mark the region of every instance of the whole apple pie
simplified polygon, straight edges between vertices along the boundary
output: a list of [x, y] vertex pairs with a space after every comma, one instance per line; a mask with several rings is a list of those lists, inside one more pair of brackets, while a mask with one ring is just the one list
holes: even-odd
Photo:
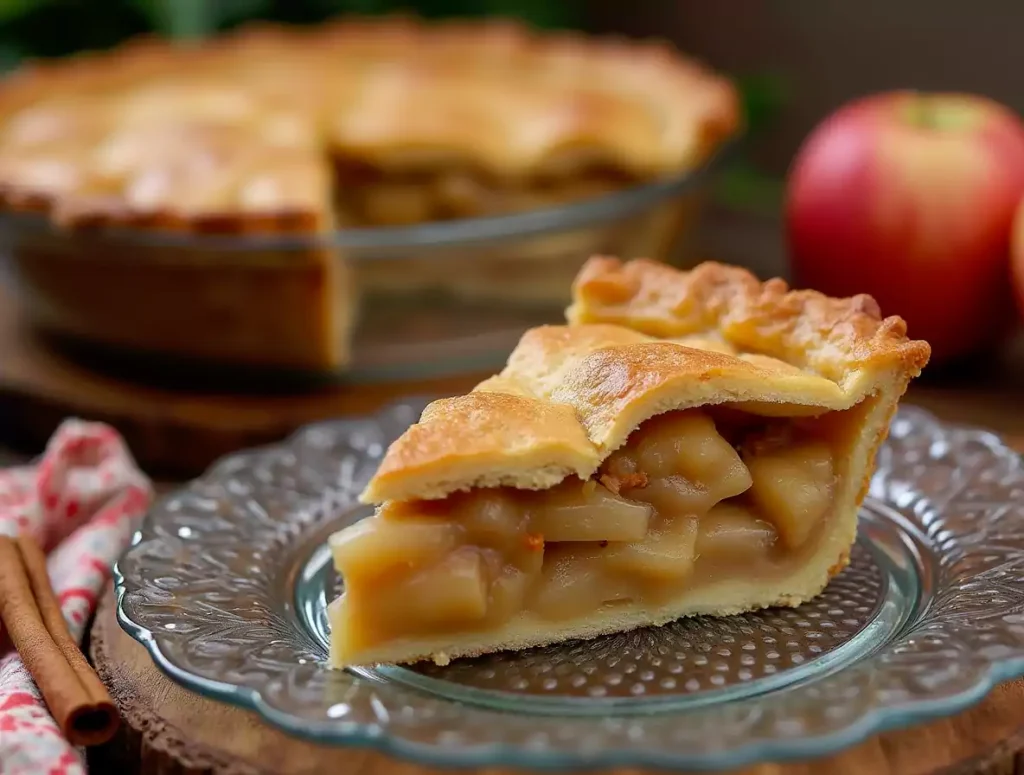
[[[349, 19], [312, 29], [259, 26], [195, 46], [140, 40], [110, 51], [25, 68], [0, 85], [0, 207], [40, 214], [63, 231], [125, 226], [148, 233], [286, 236], [328, 235], [346, 227], [387, 227], [518, 212], [572, 202], [684, 173], [701, 165], [739, 126], [738, 96], [730, 83], [661, 44], [597, 39], [569, 33], [538, 34], [508, 22], [423, 24], [407, 18]], [[198, 241], [186, 260], [169, 248], [59, 242], [39, 236], [14, 252], [18, 269], [45, 298], [37, 307], [47, 323], [101, 340], [238, 362], [327, 369], [346, 363], [353, 314], [362, 292], [435, 286], [476, 295], [562, 297], [589, 248], [573, 237], [561, 252], [572, 267], [530, 266], [476, 256], [438, 267], [397, 256], [361, 267], [357, 289], [343, 252], [325, 247], [221, 253]], [[667, 246], [685, 212], [662, 212], [638, 238], [654, 252]]]
[[836, 299], [811, 291], [790, 291], [780, 279], [762, 283], [743, 269], [707, 262], [686, 273], [652, 261], [592, 258], [577, 277], [568, 325], [539, 327], [525, 334], [502, 371], [463, 396], [436, 401], [388, 450], [361, 500], [379, 505], [375, 513], [330, 538], [334, 561], [344, 580], [344, 594], [330, 606], [332, 664], [407, 663], [430, 658], [441, 665], [454, 658], [598, 636], [699, 614], [728, 615], [774, 605], [795, 606], [812, 598], [847, 564], [878, 448], [902, 394], [929, 359], [929, 345], [908, 339], [900, 317], [883, 318], [870, 296]]

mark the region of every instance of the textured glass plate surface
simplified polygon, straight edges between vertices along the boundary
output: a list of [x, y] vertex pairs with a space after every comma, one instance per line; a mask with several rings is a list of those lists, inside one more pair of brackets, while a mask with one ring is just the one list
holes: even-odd
[[978, 700], [998, 682], [1024, 674], [1024, 469], [1021, 459], [989, 433], [944, 425], [919, 409], [901, 408], [880, 457], [850, 566], [815, 600], [796, 609], [776, 609], [724, 619], [700, 618], [590, 641], [455, 662], [448, 667], [380, 668], [345, 672], [325, 670], [328, 633], [324, 605], [341, 589], [324, 544], [329, 533], [369, 512], [354, 501], [389, 442], [417, 418], [422, 403], [406, 403], [372, 417], [313, 425], [280, 445], [236, 454], [154, 508], [117, 570], [120, 621], [170, 676], [196, 691], [250, 708], [289, 732], [324, 742], [368, 745], [424, 762], [442, 765], [512, 765], [551, 768], [626, 765], [712, 769], [827, 754], [880, 730], [957, 712]]

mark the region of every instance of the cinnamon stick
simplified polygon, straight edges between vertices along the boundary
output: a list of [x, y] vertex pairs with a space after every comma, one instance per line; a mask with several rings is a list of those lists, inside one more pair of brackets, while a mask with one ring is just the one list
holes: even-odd
[[109, 740], [117, 730], [119, 719], [116, 707], [102, 683], [85, 658], [69, 631], [47, 573], [45, 555], [37, 544], [27, 537], [12, 538], [0, 535], [0, 616], [7, 634], [37, 685], [51, 713], [68, 741], [74, 745], [98, 745]]

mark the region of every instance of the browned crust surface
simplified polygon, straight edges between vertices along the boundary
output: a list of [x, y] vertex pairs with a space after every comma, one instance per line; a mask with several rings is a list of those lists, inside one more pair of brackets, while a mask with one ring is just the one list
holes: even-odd
[[704, 335], [718, 336], [738, 350], [764, 354], [825, 377], [841, 385], [861, 368], [880, 368], [896, 363], [909, 373], [918, 374], [931, 356], [927, 342], [908, 339], [905, 320], [897, 316], [884, 317], [876, 301], [866, 293], [849, 298], [833, 298], [812, 290], [790, 290], [784, 280], [777, 278], [762, 282], [746, 269], [707, 261], [687, 273], [646, 258], [625, 262], [613, 257], [595, 256], [584, 265], [574, 283], [573, 302], [566, 314], [570, 323], [615, 323], [662, 339]]
[[501, 373], [477, 386], [469, 397], [442, 400], [428, 408], [419, 422], [392, 444], [362, 498], [367, 502], [439, 497], [471, 487], [507, 485], [528, 489], [545, 489], [571, 473], [589, 477], [642, 421], [665, 411], [727, 402], [756, 413], [820, 413], [851, 408], [870, 397], [881, 397], [877, 426], [864, 429], [880, 443], [897, 401], [927, 361], [931, 350], [925, 342], [908, 340], [902, 318], [884, 318], [868, 295], [836, 300], [811, 291], [789, 291], [779, 279], [762, 284], [747, 271], [708, 262], [687, 273], [650, 261], [621, 262], [599, 257], [588, 263], [577, 280], [569, 326], [545, 326], [526, 332]]
[[[737, 92], [729, 82], [661, 43], [592, 38], [572, 33], [538, 34], [511, 22], [425, 24], [402, 16], [375, 21], [348, 19], [306, 30], [259, 24], [195, 47], [139, 38], [113, 50], [27, 66], [0, 83], [0, 201], [6, 208], [48, 213], [64, 227], [127, 223], [138, 227], [207, 230], [307, 231], [325, 228], [332, 202], [320, 179], [329, 178], [334, 157], [365, 162], [389, 169], [470, 167], [503, 179], [571, 175], [596, 163], [646, 178], [692, 169], [740, 126]], [[140, 159], [128, 159], [134, 146]]]

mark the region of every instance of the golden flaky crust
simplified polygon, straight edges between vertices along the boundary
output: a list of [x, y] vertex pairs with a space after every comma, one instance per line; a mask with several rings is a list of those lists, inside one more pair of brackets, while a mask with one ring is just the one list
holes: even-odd
[[400, 17], [374, 21], [349, 19], [310, 30], [257, 26], [195, 47], [141, 39], [109, 52], [27, 67], [0, 84], [0, 196], [7, 207], [45, 211], [62, 224], [130, 223], [145, 226], [207, 229], [310, 230], [327, 228], [332, 202], [329, 182], [335, 163], [358, 162], [394, 172], [470, 168], [501, 180], [561, 176], [603, 166], [644, 178], [683, 171], [698, 164], [739, 126], [736, 90], [727, 82], [661, 44], [596, 39], [568, 33], [539, 35], [509, 22], [426, 24]]
[[747, 270], [708, 261], [685, 273], [655, 261], [639, 259], [624, 263], [612, 257], [593, 257], [583, 266], [574, 283], [573, 302], [566, 315], [570, 323], [616, 323], [663, 339], [707, 335], [719, 337], [736, 350], [762, 353], [830, 379], [843, 387], [846, 381], [858, 379], [860, 370], [892, 368], [896, 364], [916, 376], [927, 362], [931, 352], [926, 342], [907, 339], [906, 323], [898, 316], [883, 317], [874, 298], [864, 293], [850, 298], [832, 298], [813, 290], [789, 290], [784, 280], [776, 278], [763, 283]]
[[363, 495], [364, 502], [442, 497], [454, 491], [501, 484], [527, 489], [545, 489], [571, 473], [589, 477], [641, 422], [664, 411], [728, 402], [757, 413], [817, 413], [851, 408], [867, 398], [884, 394], [892, 407], [929, 358], [928, 344], [907, 339], [905, 323], [897, 317], [883, 319], [870, 296], [835, 300], [811, 291], [789, 291], [780, 279], [762, 283], [745, 270], [707, 262], [687, 273], [644, 260], [623, 264], [614, 259], [594, 258], [584, 267], [576, 284], [569, 326], [544, 326], [526, 332], [501, 373], [479, 384], [469, 396], [435, 402], [424, 413], [423, 418], [392, 445]]

